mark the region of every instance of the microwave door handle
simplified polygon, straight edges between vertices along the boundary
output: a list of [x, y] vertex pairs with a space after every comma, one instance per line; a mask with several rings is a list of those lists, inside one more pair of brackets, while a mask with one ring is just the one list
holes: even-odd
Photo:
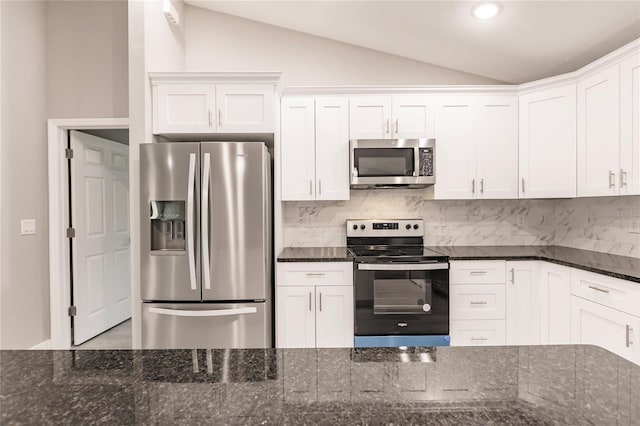
[[420, 158], [420, 151], [418, 147], [414, 148], [414, 169], [413, 174], [414, 178], [419, 176]]
[[449, 263], [437, 263], [435, 264], [358, 264], [357, 270], [384, 271], [414, 271], [437, 270], [449, 270]]

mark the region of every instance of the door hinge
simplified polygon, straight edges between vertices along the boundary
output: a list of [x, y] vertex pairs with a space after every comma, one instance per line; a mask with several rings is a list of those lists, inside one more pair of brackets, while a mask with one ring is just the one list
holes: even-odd
[[76, 235], [75, 228], [69, 227], [71, 228], [67, 228], [66, 232], [67, 238], [75, 238]]
[[70, 306], [68, 309], [68, 316], [70, 316], [72, 317], [77, 315], [77, 310], [75, 306]]
[[65, 151], [65, 158], [70, 159], [72, 159], [74, 154], [73, 149], [69, 148], [66, 148]]

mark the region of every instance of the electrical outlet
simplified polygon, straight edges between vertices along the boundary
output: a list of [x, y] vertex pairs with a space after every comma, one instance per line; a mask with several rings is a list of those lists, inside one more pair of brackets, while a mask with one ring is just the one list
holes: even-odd
[[36, 220], [34, 219], [24, 219], [22, 220], [21, 221], [21, 235], [32, 235], [36, 233]]

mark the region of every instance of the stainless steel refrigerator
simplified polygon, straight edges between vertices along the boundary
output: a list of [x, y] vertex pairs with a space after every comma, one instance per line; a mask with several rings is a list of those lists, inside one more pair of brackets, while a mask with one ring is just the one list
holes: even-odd
[[272, 346], [272, 236], [271, 215], [272, 199], [271, 160], [265, 144], [260, 142], [175, 142], [143, 144], [140, 148], [142, 338], [142, 348], [266, 348]]

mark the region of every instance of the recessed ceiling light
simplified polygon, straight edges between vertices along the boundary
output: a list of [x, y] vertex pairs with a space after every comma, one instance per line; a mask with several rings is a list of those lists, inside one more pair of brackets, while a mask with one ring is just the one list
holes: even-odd
[[500, 6], [496, 3], [490, 3], [484, 2], [478, 4], [473, 7], [472, 12], [475, 17], [479, 19], [489, 19], [495, 17], [500, 11]]

